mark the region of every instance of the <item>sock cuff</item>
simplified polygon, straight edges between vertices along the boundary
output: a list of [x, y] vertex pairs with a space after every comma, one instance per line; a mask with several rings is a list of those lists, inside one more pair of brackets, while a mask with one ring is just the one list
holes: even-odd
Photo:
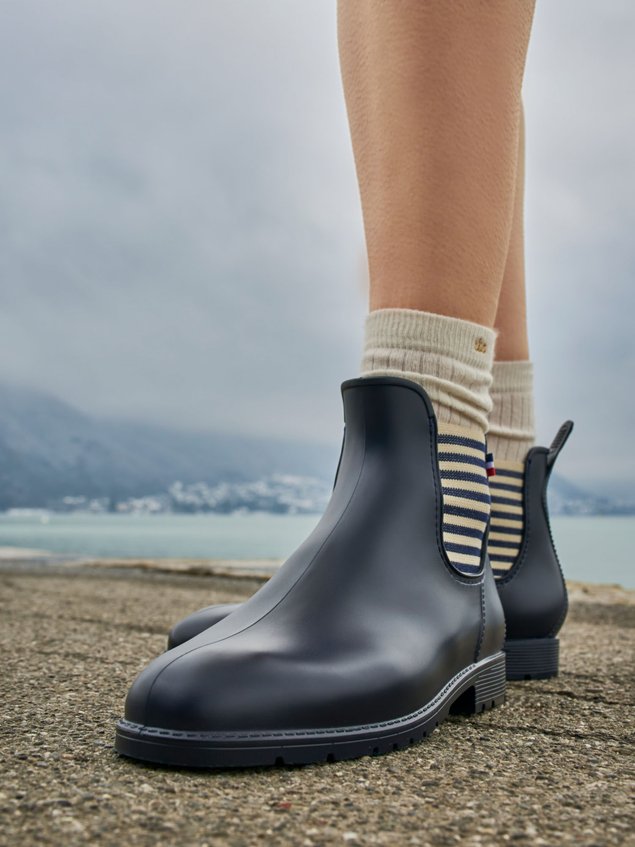
[[360, 375], [398, 375], [417, 382], [426, 390], [434, 407], [438, 422], [450, 423], [479, 429], [484, 433], [487, 427], [487, 419], [492, 407], [489, 391], [495, 338], [494, 330], [468, 321], [409, 309], [382, 309], [370, 313], [366, 320], [364, 349]]
[[533, 390], [533, 365], [531, 361], [525, 360], [517, 361], [497, 361], [493, 363], [491, 393], [508, 394], [515, 393], [522, 394], [531, 394]]
[[488, 445], [493, 453], [495, 465], [505, 461], [522, 462], [533, 444], [535, 436], [533, 385], [533, 366], [531, 361], [515, 361], [495, 362], [492, 371], [492, 383], [490, 391], [493, 403], [492, 410], [489, 417]]
[[394, 347], [396, 337], [402, 349], [451, 357], [471, 367], [491, 371], [493, 361], [496, 332], [491, 328], [457, 318], [409, 309], [388, 308], [374, 311], [367, 316], [365, 331], [365, 344], [366, 352]]

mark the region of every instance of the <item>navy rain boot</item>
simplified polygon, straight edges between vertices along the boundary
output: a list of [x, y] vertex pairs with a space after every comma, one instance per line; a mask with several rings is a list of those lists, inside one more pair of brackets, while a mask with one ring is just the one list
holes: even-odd
[[463, 574], [450, 563], [441, 541], [442, 509], [435, 415], [426, 393], [414, 383], [398, 378], [374, 377], [347, 381], [342, 386], [346, 427], [341, 460], [329, 505], [314, 531], [273, 577], [254, 596], [226, 618], [151, 662], [132, 685], [126, 701], [125, 718], [117, 725], [116, 748], [122, 755], [163, 764], [204, 767], [248, 766], [331, 761], [382, 753], [410, 745], [428, 735], [452, 711], [474, 714], [503, 702], [505, 693], [504, 615], [484, 545], [479, 573]]
[[565, 619], [568, 607], [566, 586], [555, 548], [550, 527], [547, 500], [547, 487], [554, 464], [573, 428], [573, 422], [567, 421], [562, 425], [550, 448], [534, 447], [528, 453], [525, 464], [523, 500], [524, 504], [524, 532], [518, 556], [507, 574], [496, 582], [505, 613], [506, 631], [507, 679], [514, 680], [556, 677], [559, 669], [559, 642], [557, 635]]
[[[573, 428], [573, 422], [567, 421], [561, 427], [550, 448], [536, 446], [529, 451], [525, 464], [523, 499], [524, 503], [524, 533], [517, 559], [506, 575], [496, 583], [505, 613], [507, 632], [505, 647], [507, 658], [507, 678], [512, 681], [557, 676], [559, 665], [559, 642], [557, 636], [567, 614], [567, 596], [565, 584], [550, 528], [547, 500], [547, 487], [554, 464]], [[221, 620], [239, 608], [241, 604], [210, 605], [188, 616], [175, 625], [168, 636], [168, 649], [178, 646]]]

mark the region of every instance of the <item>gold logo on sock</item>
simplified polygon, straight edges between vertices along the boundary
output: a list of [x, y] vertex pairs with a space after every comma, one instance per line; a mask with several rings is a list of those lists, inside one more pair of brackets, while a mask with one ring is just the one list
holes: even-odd
[[474, 347], [477, 352], [483, 353], [487, 353], [487, 344], [486, 340], [479, 336], [475, 341]]

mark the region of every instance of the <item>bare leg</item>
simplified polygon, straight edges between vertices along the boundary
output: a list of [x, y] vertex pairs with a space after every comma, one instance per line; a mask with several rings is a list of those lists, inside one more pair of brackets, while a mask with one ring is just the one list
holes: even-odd
[[490, 519], [489, 554], [496, 578], [504, 578], [517, 560], [523, 536], [524, 508], [523, 492], [526, 455], [534, 442], [534, 415], [533, 370], [529, 357], [526, 310], [524, 252], [524, 127], [521, 113], [516, 187], [512, 228], [507, 259], [495, 323], [498, 334], [496, 345], [496, 360], [493, 365], [490, 393], [493, 405], [489, 415], [488, 445], [495, 458], [498, 473], [490, 479], [490, 489], [493, 495]]
[[469, 0], [442, 3], [425, 0], [339, 0], [338, 23], [341, 66], [364, 217], [370, 276], [370, 309], [407, 308], [460, 318], [493, 327], [506, 260], [513, 212], [522, 78], [534, 7], [533, 0], [476, 2]]
[[362, 376], [397, 376], [418, 383], [427, 392], [437, 419], [439, 472], [443, 497], [443, 541], [451, 563], [468, 573], [478, 571], [490, 508], [485, 449], [494, 343], [493, 327], [508, 251], [514, 205], [523, 72], [534, 7], [533, 0], [455, 0], [450, 4], [429, 0], [339, 0], [339, 40], [343, 82], [363, 210], [369, 266], [370, 314], [366, 320]]
[[512, 227], [507, 258], [494, 326], [499, 332], [496, 345], [496, 359], [502, 361], [521, 361], [529, 359], [526, 306], [524, 249], [524, 122], [522, 111], [519, 138], [515, 195]]

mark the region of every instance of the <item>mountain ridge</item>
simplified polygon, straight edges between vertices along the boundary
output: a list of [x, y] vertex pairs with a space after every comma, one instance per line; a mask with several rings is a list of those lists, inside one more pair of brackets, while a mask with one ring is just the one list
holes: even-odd
[[327, 480], [334, 474], [337, 457], [332, 446], [223, 433], [187, 432], [159, 425], [93, 417], [52, 395], [32, 389], [0, 384], [0, 510], [15, 507], [45, 507], [63, 496], [79, 494], [91, 497], [127, 498], [164, 490], [177, 479], [184, 483], [233, 481], [246, 481], [277, 473], [295, 473]]

